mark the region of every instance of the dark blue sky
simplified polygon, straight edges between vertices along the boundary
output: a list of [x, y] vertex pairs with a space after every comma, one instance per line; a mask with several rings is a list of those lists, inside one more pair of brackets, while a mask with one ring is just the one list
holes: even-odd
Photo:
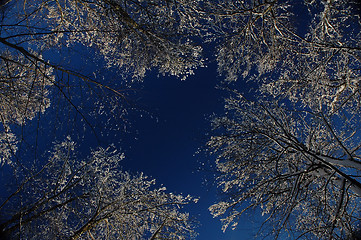
[[[201, 198], [198, 204], [193, 204], [185, 209], [201, 223], [197, 230], [200, 240], [213, 239], [219, 240], [244, 239], [250, 239], [253, 232], [251, 220], [246, 218], [239, 224], [238, 230], [233, 231], [229, 230], [224, 234], [221, 230], [221, 224], [219, 219], [213, 219], [207, 208], [218, 199], [217, 192], [213, 183], [213, 171], [209, 165], [213, 161], [203, 152], [196, 154], [197, 150], [203, 147], [207, 139], [206, 135], [210, 130], [209, 116], [214, 113], [222, 114], [224, 103], [223, 97], [228, 94], [224, 91], [215, 88], [223, 79], [217, 75], [216, 66], [211, 65], [206, 68], [196, 70], [196, 74], [183, 81], [175, 78], [150, 76], [144, 79], [143, 87], [138, 96], [137, 104], [149, 112], [140, 117], [139, 113], [135, 114], [131, 120], [133, 124], [132, 129], [139, 131], [135, 136], [138, 140], [132, 140], [134, 135], [130, 135], [129, 139], [120, 144], [126, 155], [123, 165], [125, 169], [142, 172], [156, 179], [159, 184], [164, 184], [170, 192], [186, 194]], [[206, 179], [209, 184], [204, 184]]]

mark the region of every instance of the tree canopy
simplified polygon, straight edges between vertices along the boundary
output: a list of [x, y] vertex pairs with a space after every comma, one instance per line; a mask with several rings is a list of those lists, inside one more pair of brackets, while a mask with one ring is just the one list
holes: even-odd
[[[235, 92], [225, 103], [226, 116], [213, 118], [213, 124], [216, 129], [224, 129], [223, 133], [216, 133], [208, 143], [209, 149], [217, 155], [217, 165], [220, 176], [218, 182], [227, 198], [209, 208], [214, 216], [224, 216], [224, 230], [230, 225], [236, 226], [240, 215], [247, 210], [259, 207], [266, 216], [266, 223], [271, 223], [272, 228], [262, 230], [263, 235], [277, 238], [287, 233], [289, 238], [346, 239], [357, 239], [359, 234], [360, 212], [360, 171], [361, 161], [359, 153], [360, 145], [360, 44], [360, 17], [356, 3], [343, 1], [257, 1], [235, 2], [227, 1], [217, 6], [213, 15], [224, 41], [218, 48], [218, 58], [219, 70], [225, 73], [228, 80], [248, 79], [258, 83], [257, 98], [247, 99], [243, 94]], [[302, 23], [296, 24], [300, 16], [304, 16]]]
[[[10, 167], [18, 182], [0, 204], [0, 233], [12, 238], [40, 238], [185, 239], [195, 237], [194, 227], [187, 213], [183, 213], [177, 208], [195, 199], [169, 193], [141, 174], [132, 174], [121, 169], [122, 154], [108, 148], [93, 150], [88, 158], [76, 157], [75, 145], [86, 144], [85, 134], [90, 131], [95, 135], [107, 136], [110, 130], [122, 128], [125, 113], [134, 106], [129, 105], [127, 90], [144, 79], [147, 74], [156, 72], [160, 77], [174, 76], [184, 80], [197, 69], [215, 61], [218, 66], [218, 73], [225, 79], [218, 84], [230, 94], [225, 100], [224, 115], [214, 116], [211, 121], [213, 129], [205, 147], [216, 159], [216, 183], [220, 188], [220, 200], [208, 208], [213, 216], [222, 218], [223, 230], [236, 227], [244, 213], [257, 209], [261, 211], [265, 221], [260, 233], [264, 237], [276, 238], [358, 239], [360, 234], [361, 214], [361, 144], [360, 139], [361, 7], [357, 1], [335, 0], [247, 0], [243, 1], [161, 0], [60, 0], [24, 1], [6, 0], [0, 3], [0, 166]], [[55, 126], [53, 145], [47, 150], [39, 148], [42, 124]], [[117, 120], [116, 128], [109, 125], [111, 117]], [[249, 82], [254, 89], [241, 89]], [[80, 58], [83, 62], [76, 65], [76, 58]], [[98, 121], [101, 131], [93, 125]]]
[[48, 162], [32, 175], [23, 181], [16, 191], [3, 202], [0, 207], [2, 222], [0, 226], [0, 235], [10, 239], [16, 239], [20, 238], [31, 239], [144, 239], [189, 239], [195, 236], [188, 214], [178, 211], [182, 206], [193, 200], [190, 196], [185, 197], [165, 192], [165, 187], [158, 188], [154, 187], [155, 181], [148, 178], [142, 174], [133, 175], [121, 170], [120, 165], [124, 155], [114, 150], [101, 148], [92, 152], [88, 158], [83, 160], [78, 159], [75, 152], [75, 143], [69, 139], [55, 145], [49, 156]]

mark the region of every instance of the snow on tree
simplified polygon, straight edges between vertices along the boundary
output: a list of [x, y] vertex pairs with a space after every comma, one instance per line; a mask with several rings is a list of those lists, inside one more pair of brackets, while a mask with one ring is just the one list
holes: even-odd
[[13, 165], [12, 160], [17, 150], [17, 140], [15, 134], [13, 134], [9, 129], [5, 129], [7, 130], [0, 132], [0, 166], [2, 166], [4, 164]]
[[283, 67], [280, 71], [279, 77], [275, 82], [270, 81], [263, 86], [266, 91], [276, 97], [286, 97], [292, 101], [297, 102], [303, 102], [303, 104], [319, 111], [323, 111], [328, 114], [332, 114], [341, 111], [347, 111], [353, 114], [359, 114], [360, 104], [360, 90], [361, 40], [360, 29], [361, 31], [361, 22], [359, 8], [359, 3], [352, 4], [352, 1], [326, 1], [318, 2], [316, 1], [309, 5], [309, 11], [314, 14], [314, 18], [311, 22], [308, 30], [304, 37], [297, 42], [301, 45], [298, 51], [293, 56], [293, 60], [286, 60]]
[[89, 46], [95, 46], [104, 56], [111, 67], [121, 67], [136, 78], [144, 77], [146, 71], [156, 67], [162, 74], [181, 75], [185, 76], [192, 73], [192, 69], [202, 65], [202, 61], [200, 57], [201, 47], [193, 43], [190, 38], [199, 33], [201, 27], [196, 9], [199, 0], [187, 1], [148, 1], [104, 0], [96, 1], [55, 1], [47, 6], [49, 22], [52, 23], [52, 31], [64, 33], [55, 41], [60, 41], [64, 35], [67, 43], [80, 42]]
[[224, 1], [207, 1], [206, 10], [209, 14], [209, 26], [215, 32], [214, 37], [215, 40], [220, 40], [220, 43], [217, 47], [217, 55], [218, 69], [221, 73], [225, 73], [228, 81], [233, 81], [243, 77], [250, 77], [250, 73], [254, 66], [258, 67], [260, 72], [270, 69], [274, 69], [284, 52], [295, 44], [288, 45], [294, 38], [285, 26], [290, 13], [289, 9], [290, 5], [289, 1], [255, 1], [251, 0], [243, 1], [237, 1], [228, 0]]
[[48, 86], [52, 85], [54, 77], [52, 75], [52, 68], [41, 68], [21, 55], [13, 56], [8, 53], [4, 53], [1, 57], [0, 64], [0, 115], [2, 124], [7, 126], [12, 123], [20, 124], [24, 124], [26, 120], [31, 120], [37, 112], [44, 112], [46, 108], [50, 105]]
[[43, 113], [50, 105], [49, 92], [49, 88], [52, 84], [54, 77], [52, 74], [52, 68], [47, 68], [43, 65], [39, 65], [27, 59], [21, 55], [12, 55], [8, 52], [3, 52], [3, 54], [0, 58], [0, 121], [1, 125], [0, 136], [0, 165], [6, 164], [13, 164], [13, 158], [17, 149], [17, 143], [15, 134], [12, 133], [11, 126], [13, 124], [23, 125], [34, 118], [37, 113]]
[[132, 175], [127, 172], [120, 170], [119, 162], [124, 158], [123, 154], [114, 150], [101, 148], [92, 152], [90, 157], [84, 160], [78, 159], [75, 153], [75, 143], [69, 139], [56, 145], [49, 155], [49, 161], [36, 172], [24, 179], [18, 187], [6, 200], [0, 203], [1, 220], [0, 227], [0, 236], [12, 239], [21, 237], [27, 239], [182, 239], [190, 239], [195, 236], [194, 227], [187, 213], [181, 212], [182, 206], [196, 200], [189, 196], [184, 196], [167, 193], [165, 187], [155, 188], [155, 181], [141, 174]]
[[[19, 51], [27, 57], [37, 61], [45, 60], [38, 53], [48, 49], [59, 47], [72, 47], [74, 43], [80, 43], [90, 47], [95, 47], [104, 57], [110, 67], [120, 67], [126, 75], [136, 78], [144, 77], [145, 72], [156, 67], [162, 74], [180, 75], [185, 76], [191, 73], [194, 68], [202, 65], [201, 52], [201, 47], [196, 45], [190, 38], [201, 31], [195, 8], [198, 4], [198, 0], [190, 1], [137, 1], [115, 0], [72, 1], [29, 1], [19, 2], [11, 1], [6, 4], [13, 8], [8, 10], [1, 23], [1, 33], [0, 42], [4, 47]], [[36, 53], [30, 54], [28, 49], [32, 49]], [[59, 67], [55, 70], [66, 70]], [[45, 63], [50, 66], [53, 62]]]
[[217, 155], [218, 183], [225, 195], [225, 199], [210, 207], [213, 216], [223, 216], [223, 229], [237, 226], [239, 217], [249, 209], [262, 208], [262, 214], [266, 215], [265, 222], [274, 228], [268, 233], [266, 227], [262, 233], [276, 238], [288, 231], [294, 237], [315, 237], [319, 239], [341, 239], [350, 238], [357, 231], [361, 210], [360, 202], [361, 198], [361, 155], [360, 130], [361, 120], [359, 116], [342, 116], [336, 115], [328, 116], [319, 112], [313, 112], [300, 109], [292, 110], [284, 104], [275, 101], [257, 100], [257, 102], [247, 101], [240, 93], [235, 96], [228, 99], [226, 107], [228, 113], [223, 117], [214, 118], [212, 122], [215, 128], [221, 130], [222, 134], [212, 136], [208, 144], [210, 151]]
[[[218, 48], [217, 58], [220, 72], [225, 73], [228, 81], [240, 79], [252, 80], [259, 84], [258, 96], [250, 102], [240, 94], [227, 100], [225, 117], [215, 117], [213, 123], [216, 130], [208, 144], [208, 149], [217, 155], [218, 182], [224, 192], [224, 200], [209, 208], [214, 216], [224, 216], [224, 230], [231, 225], [235, 227], [241, 214], [250, 209], [261, 207], [266, 215], [266, 225], [274, 228], [267, 232], [276, 238], [288, 232], [290, 237], [326, 239], [338, 239], [353, 238], [359, 227], [360, 219], [361, 174], [360, 143], [360, 60], [361, 53], [360, 36], [361, 22], [356, 2], [349, 1], [223, 1], [216, 4], [209, 4], [208, 9], [216, 39], [223, 39]], [[265, 236], [267, 228], [263, 228]]]
[[[124, 114], [123, 103], [127, 93], [123, 90], [130, 85], [125, 79], [137, 80], [142, 79], [149, 70], [157, 70], [160, 74], [178, 76], [184, 78], [193, 73], [194, 69], [204, 64], [201, 55], [202, 48], [194, 41], [201, 31], [197, 10], [199, 1], [149, 1], [105, 0], [83, 1], [72, 0], [36, 1], [20, 1], [10, 0], [0, 2], [0, 65], [0, 110], [2, 126], [1, 130], [11, 131], [11, 124], [23, 125], [30, 120], [47, 109], [54, 100], [58, 105], [60, 100], [68, 104], [69, 109], [79, 115], [88, 127], [95, 133], [91, 113], [85, 112], [84, 105], [94, 104], [96, 108], [107, 110], [117, 116]], [[94, 65], [98, 60], [97, 69], [81, 69], [74, 67], [72, 56], [67, 52], [80, 47], [84, 49], [89, 49], [98, 56], [89, 56], [88, 62]], [[108, 68], [116, 69], [122, 80], [105, 79], [97, 73], [106, 71], [103, 58]], [[26, 136], [16, 136], [23, 142]], [[96, 95], [98, 100], [94, 100], [92, 94]], [[1, 145], [1, 149], [6, 149], [6, 145]], [[61, 123], [65, 125], [72, 125], [67, 123]]]
[[331, 1], [249, 1], [221, 1], [211, 2], [208, 6], [211, 24], [210, 25], [215, 33], [214, 38], [222, 40], [217, 49], [217, 59], [220, 72], [225, 74], [228, 81], [240, 79], [254, 80], [263, 85], [262, 89], [276, 96], [287, 97], [295, 102], [300, 101], [307, 105], [319, 108], [321, 104], [328, 107], [328, 111], [334, 111], [347, 105], [358, 105], [360, 96], [359, 88], [360, 76], [361, 46], [361, 29], [360, 6], [357, 1], [345, 1], [341, 0]]

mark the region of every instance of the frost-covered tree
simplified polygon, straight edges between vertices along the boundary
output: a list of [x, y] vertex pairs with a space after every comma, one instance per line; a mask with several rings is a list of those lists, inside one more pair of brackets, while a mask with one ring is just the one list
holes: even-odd
[[293, 1], [261, 1], [247, 0], [245, 1], [218, 1], [210, 2], [208, 9], [210, 16], [210, 25], [215, 33], [215, 38], [220, 39], [221, 43], [217, 49], [217, 56], [219, 71], [225, 74], [229, 81], [240, 79], [255, 80], [263, 85], [263, 90], [276, 96], [287, 97], [296, 102], [299, 101], [314, 107], [327, 106], [330, 112], [335, 111], [351, 102], [352, 104], [359, 103], [360, 94], [359, 90], [361, 53], [361, 21], [360, 17], [361, 9], [359, 1], [328, 0], [322, 1], [305, 1], [301, 0]]
[[0, 105], [0, 113], [2, 125], [8, 125], [12, 123], [22, 124], [26, 119], [31, 120], [37, 112], [44, 112], [49, 105], [48, 91], [47, 87], [51, 84], [53, 77], [51, 74], [51, 69], [41, 69], [30, 61], [20, 55], [14, 56], [5, 53], [1, 56], [0, 65], [0, 82], [1, 80], [0, 89], [1, 102]]
[[75, 144], [69, 139], [56, 145], [53, 150], [49, 152], [49, 161], [37, 171], [27, 177], [22, 176], [23, 180], [16, 190], [0, 203], [0, 235], [6, 239], [137, 239], [190, 239], [195, 236], [194, 227], [187, 213], [181, 213], [181, 207], [195, 200], [189, 196], [185, 197], [166, 192], [164, 187], [157, 188], [154, 181], [141, 174], [132, 175], [127, 172], [120, 170], [119, 163], [124, 157], [121, 153], [108, 149], [99, 149], [92, 152], [89, 158], [82, 160], [77, 157], [74, 150]]
[[[165, 188], [156, 188], [154, 180], [150, 180], [142, 174], [133, 176], [119, 169], [119, 162], [124, 156], [103, 148], [95, 151], [84, 162], [73, 156], [73, 144], [70, 140], [56, 145], [46, 165], [39, 161], [36, 149], [42, 114], [52, 105], [56, 104], [58, 123], [66, 125], [71, 114], [62, 112], [64, 101], [89, 125], [88, 117], [98, 117], [106, 107], [104, 103], [85, 117], [84, 109], [91, 104], [99, 104], [96, 100], [90, 99], [88, 94], [93, 93], [101, 100], [105, 100], [112, 112], [121, 105], [119, 99], [124, 97], [119, 88], [120, 84], [98, 76], [98, 70], [86, 72], [74, 67], [71, 61], [73, 56], [64, 54], [80, 47], [83, 51], [88, 48], [99, 56], [92, 55], [88, 60], [93, 66], [95, 61], [104, 59], [108, 68], [117, 69], [123, 78], [142, 79], [147, 71], [155, 69], [161, 74], [185, 77], [192, 73], [193, 69], [202, 65], [201, 48], [193, 40], [201, 30], [196, 14], [197, 1], [129, 1], [125, 0], [65, 1], [9, 1], [0, 1], [0, 98], [0, 164], [12, 162], [14, 155], [20, 164], [13, 168], [17, 180], [21, 180], [17, 189], [0, 203], [0, 237], [35, 239], [78, 239], [189, 239], [195, 235], [187, 213], [180, 213], [181, 206], [188, 203], [193, 198], [166, 193]], [[23, 126], [36, 117], [37, 121], [32, 142], [25, 140], [24, 134], [16, 137], [15, 133], [26, 134]], [[29, 147], [36, 159], [30, 161], [29, 154], [20, 153], [20, 141], [22, 150]], [[82, 97], [90, 102], [81, 105], [78, 100]], [[21, 131], [12, 131], [15, 125], [21, 126]]]
[[[15, 124], [23, 126], [36, 116], [40, 120], [40, 115], [54, 102], [53, 108], [63, 109], [66, 104], [74, 112], [79, 115], [83, 122], [95, 132], [92, 124], [96, 114], [86, 111], [86, 106], [94, 105], [104, 112], [111, 112], [118, 117], [122, 114], [122, 103], [126, 97], [122, 89], [128, 86], [126, 79], [142, 79], [148, 70], [156, 70], [161, 74], [185, 77], [192, 73], [193, 69], [203, 65], [200, 46], [194, 41], [201, 31], [197, 9], [200, 1], [152, 1], [102, 0], [86, 1], [68, 0], [40, 1], [20, 1], [10, 0], [0, 2], [0, 107], [1, 123], [0, 130], [10, 134], [14, 131], [10, 125]], [[85, 65], [89, 63], [90, 67], [84, 69], [75, 67], [73, 49], [80, 49], [88, 59], [84, 61]], [[106, 66], [116, 71], [123, 80], [107, 79], [100, 75], [108, 70], [101, 70]], [[0, 152], [0, 156], [9, 156], [10, 144], [2, 144], [0, 149], [4, 149], [4, 153]], [[57, 124], [72, 125], [63, 121], [63, 119], [72, 119], [68, 117], [61, 117]], [[21, 142], [26, 136], [16, 136]], [[88, 57], [85, 53], [86, 49], [91, 49]], [[2, 163], [11, 161], [0, 158]]]
[[238, 217], [245, 211], [251, 208], [261, 207], [267, 216], [266, 220], [273, 228], [269, 233], [276, 238], [286, 232], [296, 238], [338, 239], [353, 238], [358, 229], [360, 221], [360, 102], [361, 36], [360, 5], [353, 1], [250, 1], [218, 1], [208, 5], [212, 29], [216, 33], [215, 38], [222, 40], [217, 50], [217, 58], [220, 72], [225, 74], [229, 82], [239, 79], [254, 80], [259, 86], [257, 100], [247, 101], [240, 95], [227, 100], [225, 117], [214, 118], [213, 123], [217, 131], [208, 143], [208, 147], [218, 156], [217, 165], [219, 175], [218, 181], [224, 192], [224, 200], [210, 208], [214, 216], [224, 216], [224, 229], [231, 225], [236, 226]]
[[289, 34], [287, 27], [289, 26], [288, 18], [291, 13], [289, 10], [290, 5], [289, 1], [256, 1], [252, 0], [240, 1], [207, 1], [206, 8], [209, 15], [210, 28], [214, 31], [214, 38], [222, 40], [217, 48], [217, 54], [218, 70], [222, 73], [226, 74], [227, 80], [233, 81], [243, 77], [249, 77], [251, 70], [256, 66], [261, 73], [263, 69], [273, 69], [283, 53], [288, 50], [280, 46], [288, 46], [288, 42], [292, 42], [292, 38], [288, 40]]
[[8, 128], [1, 132], [0, 133], [0, 166], [4, 165], [2, 164], [7, 164], [12, 165], [12, 160], [17, 150], [17, 140], [15, 134], [13, 134]]
[[317, 112], [306, 111], [301, 109], [295, 110], [275, 101], [256, 100], [257, 102], [247, 101], [240, 93], [228, 99], [226, 107], [227, 111], [226, 117], [213, 118], [213, 126], [222, 132], [213, 136], [208, 143], [209, 149], [217, 155], [218, 183], [225, 195], [223, 200], [211, 206], [210, 210], [214, 216], [223, 216], [223, 229], [237, 226], [239, 217], [250, 209], [261, 209], [267, 226], [271, 226], [271, 232], [266, 226], [262, 232], [276, 238], [288, 232], [290, 237], [299, 238], [336, 239], [351, 239], [359, 228], [361, 209], [361, 150], [360, 132], [361, 120], [359, 115], [328, 115]]
[[53, 76], [50, 68], [43, 68], [44, 65], [40, 66], [18, 54], [12, 55], [8, 52], [4, 52], [0, 59], [0, 137], [0, 165], [7, 163], [11, 164], [12, 162], [11, 158], [15, 153], [17, 148], [16, 143], [16, 136], [12, 133], [11, 126], [13, 124], [24, 125], [26, 121], [34, 118], [37, 113], [43, 113], [50, 104], [48, 87], [52, 84]]
[[136, 78], [143, 77], [146, 71], [156, 67], [162, 74], [181, 75], [185, 76], [191, 73], [192, 69], [202, 65], [200, 55], [201, 47], [195, 45], [190, 38], [201, 31], [197, 11], [198, 1], [153, 1], [99, 0], [95, 1], [57, 1], [46, 3], [45, 9], [52, 32], [59, 32], [54, 39], [55, 44], [61, 42], [63, 38], [67, 43], [80, 42], [88, 46], [95, 46], [105, 58], [110, 67], [119, 67]]
[[201, 47], [193, 43], [191, 39], [195, 34], [201, 31], [196, 9], [199, 1], [138, 1], [116, 0], [72, 1], [8, 1], [7, 8], [1, 23], [1, 33], [0, 42], [2, 46], [21, 53], [26, 57], [35, 61], [39, 61], [58, 70], [65, 70], [52, 63], [51, 59], [44, 59], [40, 54], [43, 50], [59, 47], [73, 47], [75, 43], [80, 43], [88, 47], [95, 47], [108, 63], [109, 67], [120, 67], [124, 73], [136, 78], [143, 77], [146, 71], [156, 67], [161, 73], [175, 75], [188, 75], [192, 69], [203, 64], [200, 55]]

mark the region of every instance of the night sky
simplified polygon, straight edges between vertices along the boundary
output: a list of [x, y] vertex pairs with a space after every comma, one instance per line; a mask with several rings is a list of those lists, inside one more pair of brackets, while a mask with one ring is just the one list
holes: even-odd
[[[184, 208], [199, 224], [195, 230], [199, 234], [197, 240], [213, 240], [252, 239], [262, 222], [258, 215], [252, 216], [244, 215], [236, 230], [227, 229], [225, 233], [221, 230], [222, 225], [219, 218], [213, 218], [207, 208], [221, 198], [214, 182], [216, 173], [214, 163], [214, 158], [202, 150], [211, 132], [210, 117], [215, 114], [221, 115], [224, 110], [224, 98], [230, 94], [222, 88], [231, 85], [222, 83], [224, 78], [218, 74], [216, 63], [209, 62], [207, 67], [196, 69], [195, 74], [184, 80], [175, 77], [159, 76], [157, 71], [149, 72], [142, 81], [129, 84], [131, 90], [123, 107], [129, 110], [122, 120], [112, 116], [106, 126], [101, 124], [106, 120], [101, 120], [99, 125], [94, 126], [96, 132], [104, 132], [98, 141], [88, 127], [84, 140], [79, 142], [78, 147], [84, 157], [89, 153], [89, 149], [93, 149], [99, 146], [106, 147], [112, 144], [126, 155], [122, 164], [123, 170], [134, 173], [141, 172], [150, 177], [156, 179], [157, 184], [165, 186], [168, 191], [176, 194], [189, 195], [199, 199], [197, 204], [192, 203]], [[126, 80], [121, 78], [114, 72], [104, 69], [102, 73], [108, 78], [118, 82], [120, 90]], [[236, 89], [248, 95], [252, 86], [240, 81], [232, 85], [232, 89]], [[71, 64], [82, 66], [84, 59], [80, 57], [84, 51], [80, 47], [78, 51], [72, 51], [71, 55], [76, 55]], [[84, 72], [91, 72], [98, 63], [86, 61]], [[126, 131], [109, 131], [108, 129], [117, 124], [126, 126]], [[117, 82], [109, 82], [111, 86]]]
[[[217, 88], [221, 85], [222, 77], [216, 72], [216, 66], [211, 64], [210, 66], [196, 70], [194, 75], [183, 81], [172, 77], [165, 77], [149, 76], [144, 79], [143, 87], [137, 103], [149, 112], [139, 119], [139, 114], [134, 114], [133, 128], [137, 130], [137, 134], [128, 136], [128, 143], [120, 146], [124, 150], [126, 157], [123, 164], [124, 168], [133, 171], [140, 171], [156, 179], [159, 184], [164, 184], [169, 192], [188, 194], [200, 198], [199, 202], [186, 207], [186, 211], [190, 212], [191, 216], [196, 217], [200, 225], [196, 230], [199, 234], [198, 239], [202, 240], [211, 239], [227, 240], [236, 239], [250, 239], [255, 232], [257, 224], [253, 223], [254, 217], [244, 217], [236, 230], [227, 230], [225, 234], [221, 230], [221, 221], [213, 218], [208, 210], [209, 206], [216, 202], [219, 198], [216, 187], [213, 183], [215, 173], [209, 164], [213, 164], [212, 158], [201, 150], [208, 138], [207, 135], [211, 130], [209, 119], [212, 114], [221, 114], [224, 106], [224, 97], [228, 95], [227, 91]], [[138, 140], [131, 140], [134, 136]]]

